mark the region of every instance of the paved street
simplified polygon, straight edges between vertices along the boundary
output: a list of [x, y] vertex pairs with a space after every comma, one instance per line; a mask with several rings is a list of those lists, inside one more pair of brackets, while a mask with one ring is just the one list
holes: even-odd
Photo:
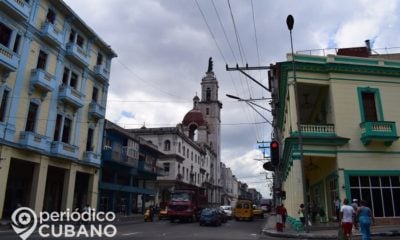
[[[118, 235], [113, 239], [133, 239], [137, 240], [144, 239], [191, 239], [191, 240], [198, 239], [210, 240], [217, 239], [219, 240], [228, 239], [254, 240], [259, 239], [276, 239], [272, 238], [260, 237], [260, 232], [266, 220], [258, 219], [252, 222], [237, 222], [233, 220], [227, 222], [219, 227], [207, 226], [199, 226], [198, 222], [194, 223], [171, 223], [168, 221], [143, 222], [125, 223], [117, 225]], [[4, 240], [13, 239], [19, 239], [12, 230], [2, 230], [0, 233], [0, 239]], [[29, 239], [41, 239], [36, 231]]]

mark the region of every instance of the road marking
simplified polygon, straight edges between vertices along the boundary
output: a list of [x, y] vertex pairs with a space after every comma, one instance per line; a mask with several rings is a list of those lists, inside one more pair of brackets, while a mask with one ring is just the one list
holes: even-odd
[[133, 233], [128, 233], [122, 234], [120, 235], [127, 236], [138, 234], [141, 232], [131, 232]]
[[257, 234], [253, 233], [249, 235], [252, 235], [250, 236], [257, 237]]

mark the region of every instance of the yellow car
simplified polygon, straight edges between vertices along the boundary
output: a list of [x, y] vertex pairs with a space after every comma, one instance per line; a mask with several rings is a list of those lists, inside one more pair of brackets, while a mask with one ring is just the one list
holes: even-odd
[[164, 219], [168, 219], [167, 211], [166, 207], [165, 209], [162, 209], [159, 211], [158, 218], [160, 220]]
[[253, 216], [255, 217], [264, 218], [264, 214], [262, 209], [261, 208], [257, 208], [256, 205], [253, 205]]

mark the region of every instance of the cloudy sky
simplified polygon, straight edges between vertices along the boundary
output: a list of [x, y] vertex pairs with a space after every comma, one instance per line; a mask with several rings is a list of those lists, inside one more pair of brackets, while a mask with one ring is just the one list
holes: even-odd
[[[111, 46], [118, 55], [113, 61], [112, 66], [106, 118], [126, 128], [138, 128], [144, 124], [148, 127], [158, 127], [175, 126], [192, 107], [192, 99], [201, 89], [200, 82], [206, 71], [209, 57], [213, 57], [215, 73], [219, 82], [219, 96], [223, 104], [222, 115], [222, 160], [240, 180], [247, 182], [250, 187], [256, 187], [264, 196], [269, 196], [265, 172], [261, 167], [262, 162], [255, 160], [262, 158], [262, 154], [258, 149], [257, 141], [269, 141], [271, 137], [271, 127], [256, 112], [244, 103], [226, 97], [225, 94], [235, 95], [244, 99], [269, 97], [269, 93], [236, 71], [225, 71], [225, 63], [232, 67], [237, 63], [241, 66], [247, 63], [251, 66], [266, 66], [286, 59], [286, 55], [290, 50], [289, 33], [286, 26], [286, 16], [291, 13], [295, 19], [293, 33], [294, 47], [295, 51], [318, 49], [363, 46], [366, 39], [370, 39], [374, 49], [399, 47], [398, 36], [400, 22], [399, 15], [399, 2], [394, 0], [371, 1], [365, 0], [310, 1], [230, 0], [178, 0], [64, 0], [68, 5]], [[267, 71], [249, 71], [252, 76], [267, 86]], [[270, 113], [259, 108], [257, 110], [267, 118], [271, 119]], [[257, 101], [256, 103], [269, 109], [268, 101]]]

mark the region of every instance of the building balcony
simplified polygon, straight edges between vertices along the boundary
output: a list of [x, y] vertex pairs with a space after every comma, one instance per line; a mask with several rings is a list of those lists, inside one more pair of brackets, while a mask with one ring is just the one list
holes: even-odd
[[83, 154], [83, 160], [86, 162], [91, 163], [89, 164], [99, 165], [101, 164], [101, 160], [100, 155], [95, 153], [92, 151], [85, 151]]
[[117, 151], [111, 149], [107, 149], [102, 151], [102, 156], [103, 160], [108, 161], [114, 162], [121, 163], [126, 166], [131, 167], [138, 168], [138, 160], [132, 157], [128, 156], [125, 153]]
[[46, 41], [54, 46], [58, 46], [62, 44], [63, 42], [63, 37], [62, 30], [58, 29], [55, 25], [51, 23], [46, 21], [47, 22], [44, 22], [41, 28], [41, 33], [43, 37]]
[[16, 131], [15, 128], [14, 124], [10, 124], [5, 122], [0, 122], [0, 139], [2, 139], [10, 141], [14, 141]]
[[53, 91], [56, 87], [57, 83], [55, 77], [47, 72], [41, 69], [33, 69], [31, 75], [31, 84], [36, 88], [44, 92], [49, 92]]
[[70, 86], [64, 85], [59, 87], [59, 99], [71, 105], [76, 108], [81, 108], [84, 104], [84, 97], [82, 93]]
[[22, 0], [3, 0], [1, 1], [0, 2], [0, 8], [5, 10], [4, 11], [4, 12], [14, 17], [18, 20], [28, 20], [30, 13], [31, 7], [26, 1]]
[[78, 159], [79, 151], [79, 147], [66, 143], [58, 141], [53, 141], [51, 144], [51, 153], [61, 156], [65, 157]]
[[10, 49], [1, 44], [0, 45], [0, 69], [4, 69], [8, 71], [16, 71], [18, 64], [19, 59], [16, 53], [15, 53]]
[[33, 132], [27, 131], [25, 131], [20, 133], [20, 138], [19, 143], [24, 146], [30, 148], [32, 148], [42, 150], [48, 152], [50, 151], [50, 141], [48, 137], [43, 135], [38, 134]]
[[89, 105], [89, 114], [96, 119], [101, 119], [105, 118], [105, 111], [106, 111], [105, 107], [104, 107], [99, 104], [95, 102], [91, 102]]
[[90, 61], [89, 57], [81, 47], [75, 43], [71, 42], [69, 42], [66, 47], [66, 56], [70, 58], [73, 62], [81, 66], [82, 67], [86, 67], [88, 66]]
[[157, 172], [157, 167], [154, 165], [147, 163], [144, 161], [139, 161], [138, 167], [138, 171], [144, 172], [147, 173], [151, 173], [156, 174]]
[[335, 126], [332, 124], [319, 125], [313, 124], [301, 124], [300, 126], [301, 134], [304, 136], [313, 136], [324, 137], [335, 136]]
[[360, 139], [364, 145], [369, 145], [372, 141], [379, 142], [384, 142], [385, 146], [390, 146], [393, 142], [394, 141], [398, 140], [399, 136], [397, 134], [396, 123], [394, 122], [382, 121], [378, 121], [376, 122], [366, 122], [360, 123], [361, 133], [361, 137]]
[[109, 69], [105, 68], [107, 67], [103, 65], [96, 65], [94, 68], [94, 72], [97, 79], [102, 80], [100, 81], [108, 82], [109, 77], [110, 73]]

